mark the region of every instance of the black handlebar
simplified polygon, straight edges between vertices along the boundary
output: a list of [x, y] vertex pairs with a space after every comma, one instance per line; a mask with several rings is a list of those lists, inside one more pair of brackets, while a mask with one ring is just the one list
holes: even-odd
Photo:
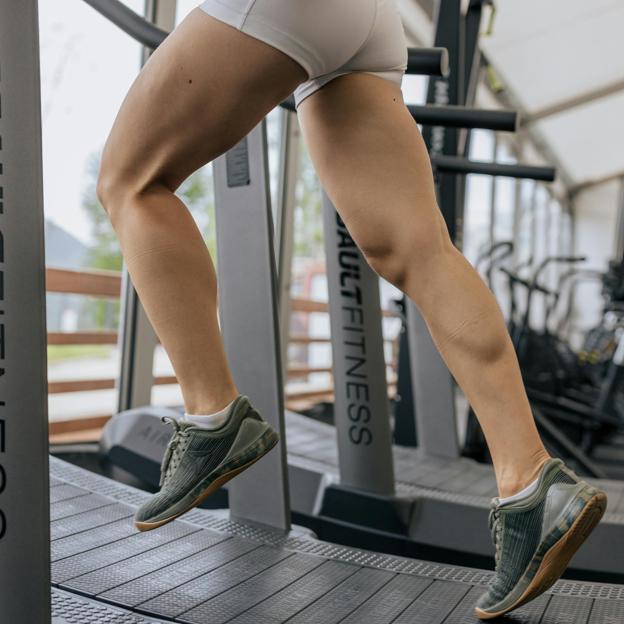
[[431, 161], [436, 170], [446, 173], [465, 174], [476, 174], [534, 180], [548, 182], [553, 182], [556, 177], [556, 170], [551, 167], [545, 167], [531, 166], [519, 164], [503, 164], [492, 162], [486, 162], [472, 161], [465, 158], [452, 156], [432, 156]]
[[510, 110], [487, 110], [468, 108], [461, 106], [449, 106], [433, 105], [429, 106], [413, 105], [407, 105], [416, 122], [423, 125], [453, 127], [473, 129], [484, 129], [500, 131], [516, 132], [518, 124], [518, 112]]
[[132, 38], [143, 45], [151, 49], [156, 49], [168, 35], [166, 31], [159, 28], [117, 0], [83, 0], [89, 5], [118, 27]]
[[407, 74], [447, 77], [449, 74], [449, 56], [446, 48], [436, 47], [432, 48], [408, 48], [408, 57]]

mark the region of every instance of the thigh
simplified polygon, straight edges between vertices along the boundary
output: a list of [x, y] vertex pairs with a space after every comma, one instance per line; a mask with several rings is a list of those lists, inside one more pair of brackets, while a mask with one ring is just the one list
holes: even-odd
[[412, 224], [417, 225], [419, 230], [433, 233], [442, 232], [443, 219], [437, 206], [430, 162], [418, 127], [404, 104], [400, 87], [392, 81], [364, 73], [338, 77], [301, 103], [299, 115], [306, 143], [320, 180], [357, 244], [363, 248], [379, 248], [385, 240], [399, 245], [398, 237], [405, 233], [406, 240], [414, 230]]
[[193, 172], [234, 145], [301, 82], [306, 79], [307, 74], [299, 64], [282, 52], [214, 18], [197, 8], [190, 13], [151, 56], [137, 77], [122, 104], [107, 141], [103, 156], [103, 166], [110, 163], [117, 177], [139, 188], [145, 188], [155, 181], [165, 184], [173, 190]]

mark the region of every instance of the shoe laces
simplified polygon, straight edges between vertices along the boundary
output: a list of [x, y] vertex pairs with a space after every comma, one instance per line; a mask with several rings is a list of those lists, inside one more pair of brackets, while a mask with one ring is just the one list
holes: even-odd
[[162, 422], [172, 424], [174, 428], [174, 433], [168, 444], [161, 466], [161, 473], [159, 487], [163, 487], [168, 482], [169, 478], [176, 470], [185, 451], [188, 441], [188, 434], [186, 430], [182, 428], [179, 422], [174, 418], [166, 416], [161, 418]]
[[502, 524], [500, 514], [500, 508], [498, 504], [498, 500], [496, 498], [492, 500], [488, 517], [488, 522], [490, 531], [495, 548], [495, 567], [497, 570], [500, 562], [502, 548]]

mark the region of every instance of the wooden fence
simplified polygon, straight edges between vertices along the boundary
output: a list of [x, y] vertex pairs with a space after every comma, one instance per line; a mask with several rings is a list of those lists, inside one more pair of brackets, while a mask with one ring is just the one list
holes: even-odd
[[[54, 268], [46, 268], [46, 288], [48, 293], [60, 293], [89, 296], [101, 299], [119, 299], [121, 291], [121, 273], [99, 270], [74, 270]], [[97, 438], [102, 427], [112, 414], [103, 414], [68, 419], [54, 418], [50, 424], [51, 440], [56, 443]], [[72, 332], [48, 332], [48, 345], [116, 345], [118, 340], [117, 331], [76, 331]], [[55, 394], [115, 389], [117, 379], [111, 377], [95, 379], [72, 379], [48, 382], [48, 391], [51, 396]], [[286, 391], [286, 404], [291, 409], [301, 409], [319, 400], [333, 400], [333, 388], [329, 386], [325, 388], [302, 388]], [[328, 303], [300, 298], [292, 298], [290, 310], [294, 313], [328, 313]], [[332, 373], [331, 367], [319, 367], [290, 365], [287, 369], [287, 381], [305, 379], [313, 373]], [[289, 337], [289, 344], [329, 344], [330, 337], [311, 337], [304, 335], [294, 335]], [[394, 371], [396, 367], [397, 340], [386, 340], [393, 344], [392, 361], [389, 365], [389, 389], [395, 388]], [[171, 385], [177, 383], [176, 376], [155, 376], [154, 385]], [[395, 311], [383, 310], [384, 317], [397, 317]]]

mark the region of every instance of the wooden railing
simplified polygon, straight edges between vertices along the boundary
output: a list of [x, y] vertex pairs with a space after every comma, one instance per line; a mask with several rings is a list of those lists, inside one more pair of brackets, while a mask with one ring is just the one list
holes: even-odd
[[[46, 268], [46, 288], [48, 293], [80, 294], [103, 299], [119, 299], [121, 290], [121, 274], [117, 272], [98, 270], [75, 270]], [[53, 420], [50, 425], [50, 432], [53, 440], [60, 441], [75, 439], [79, 432], [96, 434], [111, 415], [106, 414], [66, 420]], [[118, 341], [118, 333], [114, 331], [80, 331], [76, 332], [48, 332], [48, 345], [116, 345]], [[87, 391], [110, 390], [115, 388], [116, 378], [102, 378], [100, 379], [76, 379], [48, 382], [48, 392], [52, 395]], [[320, 400], [331, 400], [333, 396], [333, 387], [294, 390], [286, 392], [286, 403], [293, 409], [301, 408], [305, 404]], [[296, 298], [291, 300], [291, 312], [296, 313], [328, 313], [328, 304], [325, 302]], [[325, 373], [331, 375], [332, 371], [331, 367], [311, 367], [292, 365], [286, 371], [289, 380], [304, 379], [314, 373]], [[304, 345], [330, 343], [330, 337], [314, 337], [294, 335], [289, 338], [289, 342]], [[156, 376], [153, 385], [170, 385], [177, 384], [176, 376]], [[393, 376], [396, 357], [393, 357], [393, 362], [388, 367], [390, 372], [389, 387], [393, 390], [395, 383]], [[395, 317], [397, 313], [387, 310], [383, 310], [384, 317]], [[397, 342], [391, 340], [385, 342]]]

